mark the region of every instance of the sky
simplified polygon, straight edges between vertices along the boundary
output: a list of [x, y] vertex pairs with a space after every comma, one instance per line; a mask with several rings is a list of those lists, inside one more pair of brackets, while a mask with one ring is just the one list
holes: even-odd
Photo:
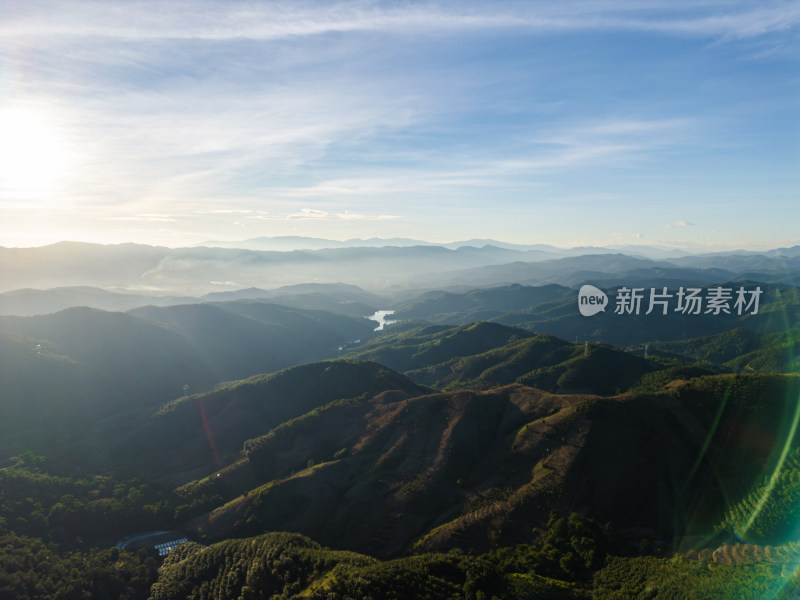
[[442, 242], [478, 238], [559, 246], [629, 244], [673, 245], [696, 249], [771, 248], [800, 244], [800, 2], [609, 0], [542, 2], [393, 2], [89, 1], [51, 2], [0, 0], [0, 246], [33, 246], [64, 240], [189, 246], [209, 241], [292, 235], [334, 239], [406, 237]]

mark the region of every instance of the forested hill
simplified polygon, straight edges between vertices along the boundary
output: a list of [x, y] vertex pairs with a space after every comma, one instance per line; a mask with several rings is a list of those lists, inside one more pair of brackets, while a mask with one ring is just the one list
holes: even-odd
[[219, 382], [265, 373], [316, 360], [336, 357], [340, 346], [371, 334], [375, 324], [367, 319], [292, 308], [256, 301], [239, 301], [215, 304], [141, 308], [126, 314], [76, 307], [50, 315], [0, 318], [0, 392], [4, 398], [0, 406], [0, 449], [9, 454], [29, 448], [50, 447], [49, 454], [66, 441], [93, 436], [95, 431], [116, 426], [128, 430], [130, 421], [152, 414], [162, 404], [182, 395], [212, 388]]

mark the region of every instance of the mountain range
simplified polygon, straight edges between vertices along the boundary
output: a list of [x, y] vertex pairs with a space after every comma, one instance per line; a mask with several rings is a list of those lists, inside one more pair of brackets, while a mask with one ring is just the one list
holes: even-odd
[[[632, 598], [750, 598], [791, 597], [800, 587], [793, 574], [800, 559], [800, 448], [796, 438], [799, 412], [800, 292], [791, 282], [798, 258], [793, 250], [657, 259], [613, 253], [483, 264], [539, 249], [407, 246], [280, 252], [68, 245], [58, 261], [52, 249], [17, 257], [31, 272], [6, 259], [3, 274], [43, 277], [61, 267], [67, 287], [6, 292], [1, 302], [0, 335], [0, 597], [257, 598]], [[614, 309], [625, 285], [657, 289], [696, 286], [707, 296], [717, 286], [761, 290], [758, 310], [624, 314]], [[327, 263], [331, 280], [171, 294], [214, 273], [261, 273], [295, 264], [299, 279], [311, 263]], [[147, 540], [153, 534], [192, 539], [162, 558], [153, 551], [112, 548], [121, 538]], [[381, 263], [393, 284], [366, 289], [338, 278], [348, 266], [367, 273]], [[588, 281], [609, 297], [606, 310], [587, 318], [578, 311], [578, 287]], [[69, 276], [82, 259], [94, 264], [86, 276], [105, 287], [82, 287]], [[395, 311], [382, 331], [368, 317], [380, 310]], [[137, 293], [129, 282], [136, 278], [157, 288]]]
[[270, 290], [290, 284], [348, 282], [376, 292], [394, 293], [405, 290], [426, 290], [448, 288], [474, 288], [513, 283], [542, 285], [554, 283], [571, 287], [590, 280], [601, 286], [620, 280], [658, 285], [713, 283], [743, 279], [786, 284], [797, 283], [800, 276], [800, 255], [796, 247], [757, 254], [745, 253], [649, 258], [597, 248], [577, 248], [556, 254], [536, 248], [463, 245], [454, 249], [437, 245], [341, 247], [309, 250], [271, 251], [234, 248], [201, 247], [176, 249], [129, 244], [109, 246], [69, 242], [36, 248], [0, 248], [0, 279], [4, 292], [27, 288], [46, 289], [60, 287], [91, 286], [137, 294], [199, 296], [215, 291], [231, 291], [253, 287]]

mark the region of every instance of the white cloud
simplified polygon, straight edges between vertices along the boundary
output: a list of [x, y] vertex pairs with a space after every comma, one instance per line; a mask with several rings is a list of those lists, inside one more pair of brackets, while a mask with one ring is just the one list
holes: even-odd
[[684, 228], [695, 225], [694, 223], [683, 220], [679, 220], [668, 224], [664, 227], [669, 229], [674, 228]]
[[326, 211], [319, 210], [315, 209], [304, 208], [299, 212], [286, 215], [287, 218], [293, 218], [304, 219], [308, 218], [315, 219], [320, 219], [329, 218], [331, 214]]

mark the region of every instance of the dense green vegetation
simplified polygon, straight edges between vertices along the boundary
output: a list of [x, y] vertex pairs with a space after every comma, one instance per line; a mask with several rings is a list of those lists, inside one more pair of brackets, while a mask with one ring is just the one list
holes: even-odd
[[[800, 313], [795, 309], [800, 303], [800, 293], [795, 286], [758, 283], [763, 292], [758, 314], [702, 314], [688, 315], [673, 311], [665, 315], [657, 312], [647, 315], [645, 306], [638, 315], [617, 315], [611, 308], [588, 319], [580, 315], [576, 309], [574, 292], [560, 296], [556, 292], [552, 299], [544, 300], [545, 287], [514, 286], [472, 291], [460, 294], [431, 292], [419, 299], [400, 305], [400, 314], [410, 318], [422, 318], [431, 323], [454, 325], [477, 320], [486, 320], [568, 340], [602, 342], [622, 347], [655, 342], [683, 341], [704, 336], [712, 336], [741, 328], [760, 334], [781, 334], [800, 325]], [[689, 282], [670, 279], [659, 281], [657, 276], [648, 273], [641, 285], [646, 289], [667, 286], [672, 290]], [[606, 289], [610, 303], [614, 307], [617, 286], [595, 280], [595, 284]], [[531, 299], [527, 305], [513, 305], [512, 297], [521, 298], [527, 295], [541, 297], [542, 301]], [[752, 290], [753, 281], [720, 283], [735, 290], [741, 284]], [[589, 277], [585, 271], [576, 281], [586, 282]], [[598, 257], [593, 258], [609, 262], [619, 257]]]
[[216, 599], [290, 597], [338, 566], [342, 569], [375, 563], [374, 559], [352, 553], [337, 551], [326, 551], [313, 541], [298, 535], [274, 533], [250, 539], [225, 541], [206, 548], [196, 544], [186, 544], [171, 552], [160, 571], [158, 582], [154, 585], [150, 596], [152, 600], [184, 599], [192, 597]]
[[767, 473], [751, 492], [733, 506], [726, 512], [724, 521], [717, 527], [721, 530], [729, 531], [740, 538], [761, 543], [783, 543], [798, 539], [800, 531], [800, 449], [796, 447], [772, 473]]
[[439, 326], [405, 327], [380, 337], [348, 353], [351, 357], [373, 359], [405, 372], [409, 377], [423, 385], [445, 390], [470, 389], [488, 389], [517, 382], [550, 391], [610, 394], [626, 391], [639, 382], [643, 376], [666, 366], [603, 344], [589, 343], [573, 344], [548, 335], [535, 335], [520, 329], [484, 322], [461, 326]]
[[604, 568], [595, 575], [592, 593], [594, 598], [606, 600], [633, 600], [643, 598], [658, 600], [703, 600], [708, 599], [731, 600], [750, 600], [756, 598], [783, 600], [795, 598], [800, 590], [800, 580], [792, 568], [787, 570], [786, 565], [768, 563], [747, 565], [716, 564], [703, 561], [694, 561], [681, 558], [660, 559], [653, 557], [628, 558], [612, 557]]
[[719, 334], [682, 341], [666, 342], [659, 342], [651, 345], [651, 351], [655, 354], [664, 354], [713, 363], [735, 372], [797, 372], [800, 366], [800, 330], [796, 329], [766, 334], [761, 334], [749, 329], [737, 328]]
[[[287, 527], [306, 534], [323, 543], [388, 557], [413, 546], [423, 551], [438, 552], [460, 547], [480, 552], [499, 546], [531, 542], [530, 530], [539, 527], [551, 509], [568, 507], [585, 511], [599, 520], [626, 524], [618, 535], [631, 547], [637, 547], [643, 535], [668, 545], [685, 535], [711, 534], [727, 512], [764, 478], [787, 436], [787, 421], [798, 382], [796, 376], [728, 374], [672, 381], [662, 391], [608, 397], [548, 394], [518, 385], [482, 392], [461, 391], [412, 397], [400, 391], [331, 402], [245, 443], [243, 455], [223, 469], [178, 489], [183, 517], [195, 517], [190, 526], [201, 538], [211, 540]], [[759, 438], [739, 435], [745, 426], [773, 433]]]
[[173, 600], [196, 597], [223, 600], [242, 598], [309, 598], [317, 600], [388, 599], [392, 600], [563, 599], [595, 598], [599, 600], [670, 599], [792, 599], [800, 589], [800, 579], [794, 573], [798, 555], [791, 549], [725, 548], [699, 556], [662, 558], [645, 555], [624, 557], [608, 554], [611, 531], [573, 513], [567, 517], [552, 514], [546, 528], [534, 543], [505, 547], [480, 555], [453, 552], [419, 554], [381, 562], [364, 555], [327, 549], [297, 534], [274, 533], [238, 540], [229, 540], [206, 547], [195, 544], [181, 546], [168, 557], [151, 592], [151, 600]]
[[532, 335], [527, 331], [486, 322], [480, 322], [462, 326], [406, 326], [389, 329], [386, 334], [360, 346], [349, 354], [353, 357], [363, 360], [373, 360], [400, 371], [407, 371], [426, 367], [451, 360], [456, 357], [465, 357], [479, 354]]
[[333, 360], [294, 367], [271, 374], [254, 376], [247, 379], [220, 384], [212, 391], [181, 397], [164, 405], [114, 442], [112, 448], [116, 457], [136, 456], [134, 462], [139, 472], [148, 472], [153, 476], [168, 475], [179, 484], [191, 479], [184, 473], [210, 472], [221, 468], [237, 458], [246, 440], [260, 436], [283, 423], [336, 400], [375, 395], [385, 390], [399, 390], [414, 395], [422, 394], [426, 390], [404, 376], [376, 363]]
[[0, 535], [0, 597], [4, 600], [64, 600], [95, 599], [144, 600], [148, 598], [151, 586], [156, 580], [159, 561], [155, 553], [143, 549], [133, 553], [113, 549], [78, 551], [66, 551], [54, 543], [46, 543], [40, 539], [8, 533]]
[[559, 516], [554, 510], [551, 514], [545, 530], [533, 543], [501, 548], [487, 553], [487, 558], [503, 572], [544, 576], [563, 581], [580, 582], [591, 578], [591, 574], [604, 564], [610, 543], [608, 527], [604, 530], [591, 520], [582, 518], [574, 512], [567, 517]]
[[15, 460], [17, 466], [0, 469], [0, 531], [13, 531], [20, 535], [33, 536], [57, 542], [70, 548], [84, 548], [90, 545], [111, 545], [124, 536], [137, 531], [167, 527], [174, 522], [175, 503], [172, 494], [152, 484], [137, 480], [121, 481], [102, 475], [75, 477], [46, 473], [47, 459], [26, 452]]
[[156, 578], [160, 560], [154, 550], [123, 551], [110, 547], [122, 537], [133, 532], [166, 526], [174, 522], [174, 508], [170, 494], [152, 485], [137, 480], [125, 482], [101, 475], [72, 477], [48, 472], [53, 466], [46, 458], [27, 452], [11, 460], [16, 466], [0, 469], [0, 598], [7, 600], [50, 599], [54, 600], [111, 599], [144, 600]]
[[480, 556], [455, 551], [444, 554], [419, 554], [382, 562], [363, 555], [327, 549], [302, 536], [284, 533], [273, 533], [240, 540], [228, 540], [205, 548], [196, 544], [182, 546], [168, 557], [152, 590], [151, 600], [168, 600], [197, 597], [219, 600], [280, 597], [322, 600], [340, 599], [422, 600], [479, 599], [576, 598], [591, 579], [591, 573], [602, 564], [605, 555], [604, 536], [595, 524], [573, 514], [568, 518], [553, 516], [542, 539], [531, 546], [519, 546]]
[[565, 299], [573, 293], [569, 288], [553, 284], [539, 287], [515, 284], [510, 286], [471, 290], [462, 294], [447, 292], [429, 292], [411, 300], [398, 304], [395, 318], [406, 320], [419, 319], [434, 323], [463, 324], [492, 319], [513, 311], [529, 311], [542, 304]]

